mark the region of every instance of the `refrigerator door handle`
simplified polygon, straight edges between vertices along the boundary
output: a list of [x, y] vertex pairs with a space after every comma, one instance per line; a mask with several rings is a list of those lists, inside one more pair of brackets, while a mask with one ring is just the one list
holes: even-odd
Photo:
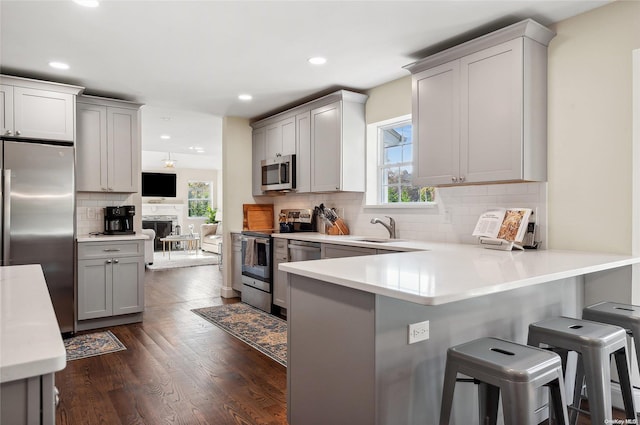
[[11, 208], [10, 204], [11, 178], [11, 169], [4, 169], [3, 190], [4, 200], [2, 216], [3, 217], [2, 230], [3, 234], [2, 235], [2, 265], [7, 266], [9, 265], [10, 251], [10, 212]]

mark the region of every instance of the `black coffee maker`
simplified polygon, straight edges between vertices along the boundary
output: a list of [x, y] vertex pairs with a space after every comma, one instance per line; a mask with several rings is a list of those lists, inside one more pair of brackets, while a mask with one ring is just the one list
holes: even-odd
[[135, 206], [131, 205], [126, 206], [110, 207], [105, 207], [105, 211], [104, 218], [105, 222], [104, 230], [104, 234], [111, 235], [134, 234], [133, 225], [133, 218], [135, 215]]

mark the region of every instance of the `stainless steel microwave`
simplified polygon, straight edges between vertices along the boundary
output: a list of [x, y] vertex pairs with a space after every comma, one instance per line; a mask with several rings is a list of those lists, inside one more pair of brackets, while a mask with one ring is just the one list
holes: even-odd
[[261, 188], [264, 191], [279, 191], [292, 190], [296, 188], [296, 155], [288, 155], [284, 156], [280, 156], [272, 159], [261, 160], [262, 181]]

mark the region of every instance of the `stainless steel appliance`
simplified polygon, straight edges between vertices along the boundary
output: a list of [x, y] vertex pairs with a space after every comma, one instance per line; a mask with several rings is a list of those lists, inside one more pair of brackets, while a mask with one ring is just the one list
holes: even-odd
[[105, 207], [104, 220], [104, 233], [109, 235], [124, 234], [135, 234], [133, 227], [133, 219], [135, 215], [135, 206], [131, 205], [126, 206], [112, 207]]
[[242, 292], [241, 297], [242, 301], [253, 306], [269, 313], [272, 311], [272, 244], [271, 231], [260, 232], [256, 231], [242, 231]]
[[261, 161], [262, 181], [261, 189], [264, 191], [288, 191], [296, 188], [296, 155], [286, 155]]
[[299, 241], [293, 240], [288, 243], [289, 261], [290, 262], [304, 261], [321, 259], [321, 244], [317, 242]]
[[315, 211], [311, 209], [282, 209], [279, 215], [280, 233], [303, 232], [316, 232], [316, 224]]
[[2, 172], [0, 221], [2, 228], [0, 250], [1, 266], [38, 264], [42, 267], [61, 332], [72, 332], [74, 325], [74, 220], [75, 216], [74, 151], [73, 143], [60, 143], [56, 142], [0, 140], [1, 145], [0, 166]]

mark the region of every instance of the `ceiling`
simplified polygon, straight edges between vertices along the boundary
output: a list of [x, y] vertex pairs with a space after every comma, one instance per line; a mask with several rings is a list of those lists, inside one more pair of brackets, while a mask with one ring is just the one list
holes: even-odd
[[[363, 91], [409, 74], [401, 67], [439, 50], [526, 18], [533, 18], [545, 26], [608, 3], [604, 1], [481, 1], [216, 1], [102, 0], [98, 8], [85, 8], [70, 1], [0, 0], [0, 72], [9, 74], [74, 84], [86, 87], [86, 93], [135, 101], [147, 104], [143, 109], [143, 151], [163, 154], [191, 155], [190, 147], [203, 145], [208, 162], [221, 155], [221, 116], [257, 118], [338, 88]], [[70, 64], [68, 71], [56, 70], [47, 66], [52, 59]], [[306, 61], [313, 56], [327, 57], [326, 65], [314, 66]], [[252, 101], [237, 100], [240, 93], [252, 94]], [[160, 140], [159, 135], [171, 130], [171, 141]]]

